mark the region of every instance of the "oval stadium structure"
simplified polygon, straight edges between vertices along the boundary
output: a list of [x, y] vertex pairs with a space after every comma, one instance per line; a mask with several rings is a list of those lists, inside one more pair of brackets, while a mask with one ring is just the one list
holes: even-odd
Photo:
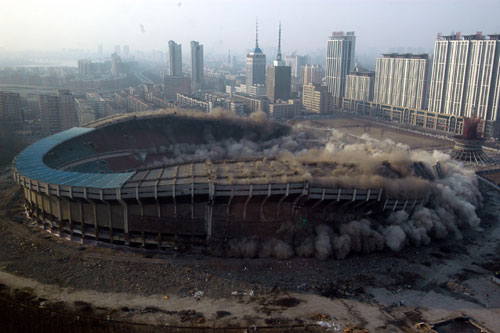
[[[193, 156], [186, 158], [176, 150], [176, 146], [188, 144], [194, 146], [231, 139], [236, 141], [243, 140], [256, 143], [287, 135], [291, 127], [281, 124], [246, 120], [147, 112], [140, 114], [129, 114], [92, 123], [84, 127], [73, 128], [42, 139], [25, 149], [13, 162], [14, 179], [23, 189], [27, 213], [41, 228], [65, 238], [80, 241], [96, 240], [124, 245], [168, 248], [180, 243], [205, 245], [214, 242], [224, 242], [233, 238], [252, 237], [259, 239], [272, 238], [285, 223], [294, 222], [302, 226], [324, 221], [329, 214], [348, 214], [355, 216], [386, 214], [400, 210], [410, 211], [427, 199], [427, 194], [417, 193], [395, 197], [384, 187], [363, 187], [341, 186], [320, 175], [326, 170], [333, 170], [339, 166], [333, 162], [303, 162], [300, 174], [295, 166], [275, 158], [253, 156], [222, 160]], [[416, 177], [431, 181], [435, 174], [425, 165], [416, 163], [412, 167]], [[394, 172], [390, 165], [380, 164], [385, 173]]]

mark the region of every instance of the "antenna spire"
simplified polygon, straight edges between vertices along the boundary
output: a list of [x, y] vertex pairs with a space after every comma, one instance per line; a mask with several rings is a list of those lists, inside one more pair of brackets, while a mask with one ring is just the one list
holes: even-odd
[[279, 38], [278, 47], [277, 60], [279, 63], [282, 59], [281, 50], [281, 21], [279, 24]]
[[256, 18], [256, 41], [255, 48], [256, 48], [260, 47], [258, 45], [258, 18]]

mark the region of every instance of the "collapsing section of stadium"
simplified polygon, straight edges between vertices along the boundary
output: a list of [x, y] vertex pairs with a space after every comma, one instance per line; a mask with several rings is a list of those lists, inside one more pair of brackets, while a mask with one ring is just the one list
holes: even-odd
[[[335, 131], [320, 134], [301, 128], [290, 128], [261, 121], [198, 117], [164, 116], [160, 119], [148, 118], [136, 126], [137, 118], [119, 126], [155, 128], [167, 118], [170, 126], [175, 127], [175, 122], [188, 123], [192, 135], [169, 136], [170, 144], [160, 135], [141, 148], [150, 149], [161, 141], [165, 155], [154, 162], [143, 161], [142, 169], [120, 168], [128, 172], [80, 173], [66, 168], [73, 161], [82, 160], [80, 153], [70, 158], [61, 149], [70, 142], [98, 150], [99, 141], [92, 142], [93, 129], [74, 130], [55, 138], [42, 140], [22, 153], [14, 163], [14, 177], [24, 190], [27, 212], [42, 228], [72, 240], [95, 240], [127, 245], [163, 248], [201, 246], [210, 254], [243, 257], [275, 257], [283, 259], [296, 255], [324, 259], [330, 257], [343, 258], [351, 252], [372, 252], [388, 247], [396, 251], [408, 244], [426, 244], [433, 238], [454, 237], [461, 240], [460, 228], [477, 226], [480, 222], [474, 211], [481, 204], [475, 176], [440, 152], [411, 151], [389, 141], [377, 141], [367, 137], [354, 142]], [[201, 132], [203, 148], [181, 156], [171, 155], [180, 145], [185, 153], [194, 143], [187, 140]], [[106, 159], [95, 159], [97, 155], [115, 158], [112, 148], [96, 153], [83, 149], [86, 159], [102, 166]], [[118, 130], [111, 125], [99, 129], [99, 138]], [[37, 170], [30, 169], [22, 162], [37, 160], [43, 165]], [[112, 147], [110, 134], [106, 145]], [[252, 141], [246, 134], [250, 128]]]

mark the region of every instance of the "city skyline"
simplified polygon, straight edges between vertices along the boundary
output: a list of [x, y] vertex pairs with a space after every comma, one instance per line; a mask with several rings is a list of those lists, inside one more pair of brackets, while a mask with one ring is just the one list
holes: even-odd
[[[355, 31], [360, 38], [357, 47], [359, 54], [385, 52], [393, 48], [410, 48], [431, 50], [438, 31], [444, 34], [460, 31], [467, 33], [474, 33], [479, 30], [485, 33], [497, 33], [495, 14], [500, 8], [498, 1], [483, 0], [479, 2], [445, 0], [435, 3], [430, 1], [382, 0], [378, 1], [356, 0], [347, 5], [338, 1], [327, 2], [316, 0], [304, 7], [300, 1], [277, 1], [269, 3], [264, 1], [240, 2], [231, 15], [227, 15], [227, 8], [234, 3], [227, 0], [201, 1], [190, 0], [182, 1], [151, 1], [146, 4], [129, 1], [111, 1], [99, 3], [96, 11], [95, 1], [69, 4], [59, 0], [52, 0], [41, 3], [28, 0], [20, 0], [3, 9], [5, 17], [0, 22], [0, 28], [11, 33], [0, 37], [0, 52], [19, 51], [23, 50], [72, 49], [95, 50], [97, 44], [102, 43], [106, 53], [110, 53], [114, 45], [130, 45], [131, 50], [166, 49], [167, 42], [171, 39], [187, 46], [192, 40], [200, 40], [206, 46], [206, 54], [226, 54], [229, 48], [234, 54], [243, 53], [251, 49], [254, 32], [252, 28], [256, 17], [260, 17], [260, 44], [265, 54], [275, 49], [275, 35], [273, 31], [280, 20], [288, 32], [284, 39], [283, 54], [298, 53], [325, 48], [324, 39], [334, 31]], [[422, 18], [425, 14], [427, 24], [422, 25]], [[116, 9], [119, 4], [121, 9], [118, 16]]]

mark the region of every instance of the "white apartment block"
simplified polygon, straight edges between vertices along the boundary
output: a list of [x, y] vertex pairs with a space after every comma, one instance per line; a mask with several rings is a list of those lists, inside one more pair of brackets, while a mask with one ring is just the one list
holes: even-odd
[[374, 96], [373, 101], [378, 104], [382, 104], [423, 110], [427, 108], [427, 94], [429, 75], [430, 62], [427, 54], [400, 54], [393, 53], [384, 55], [384, 57], [377, 58], [374, 85]]
[[450, 36], [439, 36], [435, 43], [433, 64], [429, 97], [429, 111], [453, 115], [470, 117], [474, 113], [483, 120], [490, 121], [499, 121], [500, 75], [499, 71], [500, 61], [500, 35], [490, 35], [484, 38], [481, 33], [473, 35], [462, 36], [458, 34]]
[[348, 74], [352, 72], [354, 66], [355, 46], [356, 37], [355, 37], [354, 32], [335, 32], [329, 38], [327, 46], [326, 67], [326, 83], [328, 87], [328, 91], [332, 94], [335, 105], [341, 105], [345, 90], [345, 81]]
[[374, 78], [374, 72], [354, 72], [346, 76], [345, 93], [344, 98], [353, 100], [369, 102], [373, 100]]

